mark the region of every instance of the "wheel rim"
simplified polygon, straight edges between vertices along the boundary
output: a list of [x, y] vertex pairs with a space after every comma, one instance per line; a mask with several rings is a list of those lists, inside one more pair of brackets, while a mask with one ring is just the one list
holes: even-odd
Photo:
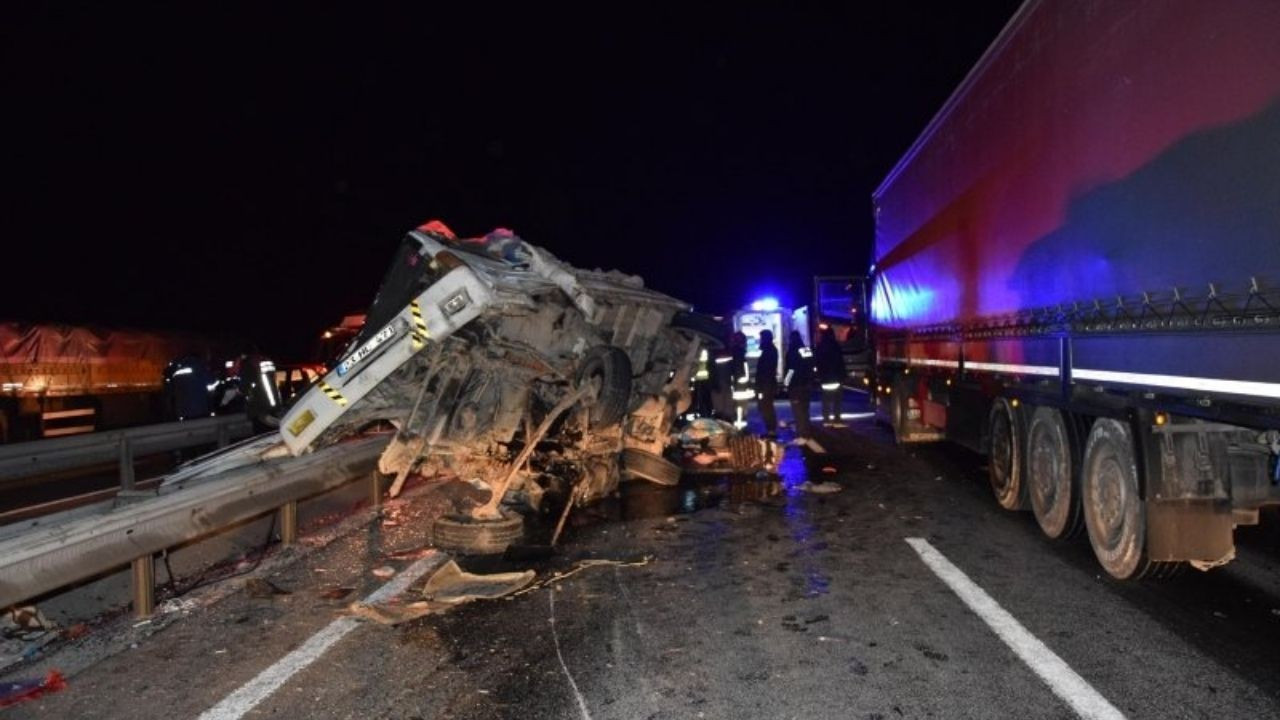
[[1131, 577], [1140, 564], [1145, 540], [1145, 526], [1129, 432], [1124, 426], [1114, 420], [1098, 420], [1090, 435], [1082, 480], [1085, 517], [1091, 544], [1100, 563], [1109, 574], [1120, 579]]
[[993, 491], [999, 504], [1006, 509], [1017, 509], [1017, 489], [1014, 474], [1015, 464], [1017, 460], [1012, 420], [1007, 407], [999, 406], [993, 415], [991, 426], [990, 478]]
[[1055, 539], [1063, 537], [1067, 532], [1072, 513], [1073, 497], [1071, 463], [1065, 429], [1056, 411], [1037, 410], [1028, 433], [1028, 447], [1029, 495], [1033, 511], [1042, 530], [1047, 536]]

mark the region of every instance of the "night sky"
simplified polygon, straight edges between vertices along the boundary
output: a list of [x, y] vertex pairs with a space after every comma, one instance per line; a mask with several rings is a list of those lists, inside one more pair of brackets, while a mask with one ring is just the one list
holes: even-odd
[[708, 312], [727, 312], [767, 290], [803, 305], [812, 274], [859, 274], [869, 264], [870, 194], [1016, 10], [1018, 2], [985, 0], [979, 3], [840, 3], [828, 9], [620, 9], [608, 3], [571, 11], [529, 3], [522, 10], [369, 11], [365, 6], [291, 13], [246, 5], [234, 10], [183, 3], [125, 10], [31, 10], [0, 23], [3, 196], [0, 319], [232, 333], [283, 359], [304, 357], [323, 328], [367, 305], [402, 233], [429, 218], [441, 218], [465, 236], [503, 225], [576, 265], [624, 269]]

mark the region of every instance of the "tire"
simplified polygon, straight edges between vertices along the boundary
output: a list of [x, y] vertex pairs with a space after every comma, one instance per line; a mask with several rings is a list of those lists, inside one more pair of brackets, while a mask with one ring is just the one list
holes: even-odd
[[493, 555], [502, 553], [511, 545], [521, 540], [524, 535], [523, 518], [518, 515], [510, 516], [504, 515], [500, 520], [486, 521], [454, 516], [442, 516], [435, 521], [433, 528], [433, 536], [435, 547], [445, 551], [465, 555]]
[[1112, 577], [1124, 580], [1155, 572], [1162, 563], [1148, 563], [1145, 557], [1145, 508], [1139, 493], [1139, 483], [1132, 433], [1126, 424], [1116, 420], [1104, 418], [1095, 421], [1087, 439], [1081, 473], [1081, 497], [1084, 517], [1091, 545], [1100, 564]]
[[632, 448], [623, 449], [622, 458], [622, 469], [625, 477], [643, 479], [660, 485], [673, 486], [678, 484], [682, 471], [680, 467], [662, 457], [646, 451]]
[[993, 404], [989, 417], [990, 451], [988, 462], [990, 482], [997, 502], [1002, 508], [1013, 511], [1022, 510], [1027, 507], [1024, 450], [1024, 431], [1020, 414], [1007, 398], [997, 398]]
[[890, 413], [890, 424], [897, 445], [904, 445], [909, 423], [910, 383], [900, 379], [893, 383], [889, 397]]
[[1027, 496], [1032, 510], [1044, 534], [1054, 540], [1068, 539], [1078, 534], [1082, 522], [1078, 476], [1079, 464], [1067, 424], [1061, 412], [1054, 408], [1037, 407], [1032, 414], [1026, 435]]
[[590, 384], [595, 387], [595, 391], [582, 400], [589, 408], [588, 416], [593, 429], [601, 429], [618, 425], [626, 417], [630, 400], [632, 384], [632, 369], [629, 356], [619, 348], [608, 346], [599, 346], [588, 351], [579, 366], [577, 381], [579, 385]]
[[711, 348], [719, 348], [724, 347], [727, 328], [724, 324], [710, 316], [694, 312], [679, 311], [674, 315], [670, 325], [674, 328], [688, 331], [701, 337]]

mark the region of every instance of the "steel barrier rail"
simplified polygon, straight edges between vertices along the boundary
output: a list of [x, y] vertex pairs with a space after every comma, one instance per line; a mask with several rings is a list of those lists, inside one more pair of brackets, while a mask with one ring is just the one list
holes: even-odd
[[0, 481], [32, 476], [48, 472], [71, 469], [118, 460], [121, 466], [122, 484], [128, 486], [132, 479], [132, 460], [134, 456], [168, 451], [206, 444], [224, 445], [229, 441], [249, 436], [253, 431], [252, 422], [243, 415], [205, 418], [28, 442], [0, 445]]
[[[369, 477], [389, 436], [382, 434], [345, 442], [308, 455], [270, 460], [227, 471], [166, 495], [129, 504], [101, 515], [38, 528], [0, 542], [0, 607], [6, 607], [134, 562], [135, 570], [150, 564], [153, 554], [337, 487], [364, 475]], [[135, 606], [135, 613], [148, 614], [151, 608]], [[151, 588], [144, 589], [149, 599]]]

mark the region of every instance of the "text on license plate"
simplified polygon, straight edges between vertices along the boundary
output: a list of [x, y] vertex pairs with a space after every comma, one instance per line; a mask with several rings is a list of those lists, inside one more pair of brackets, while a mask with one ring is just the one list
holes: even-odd
[[340, 363], [337, 368], [338, 376], [344, 376], [355, 366], [368, 357], [382, 344], [394, 336], [396, 331], [394, 325], [387, 325], [363, 345]]

